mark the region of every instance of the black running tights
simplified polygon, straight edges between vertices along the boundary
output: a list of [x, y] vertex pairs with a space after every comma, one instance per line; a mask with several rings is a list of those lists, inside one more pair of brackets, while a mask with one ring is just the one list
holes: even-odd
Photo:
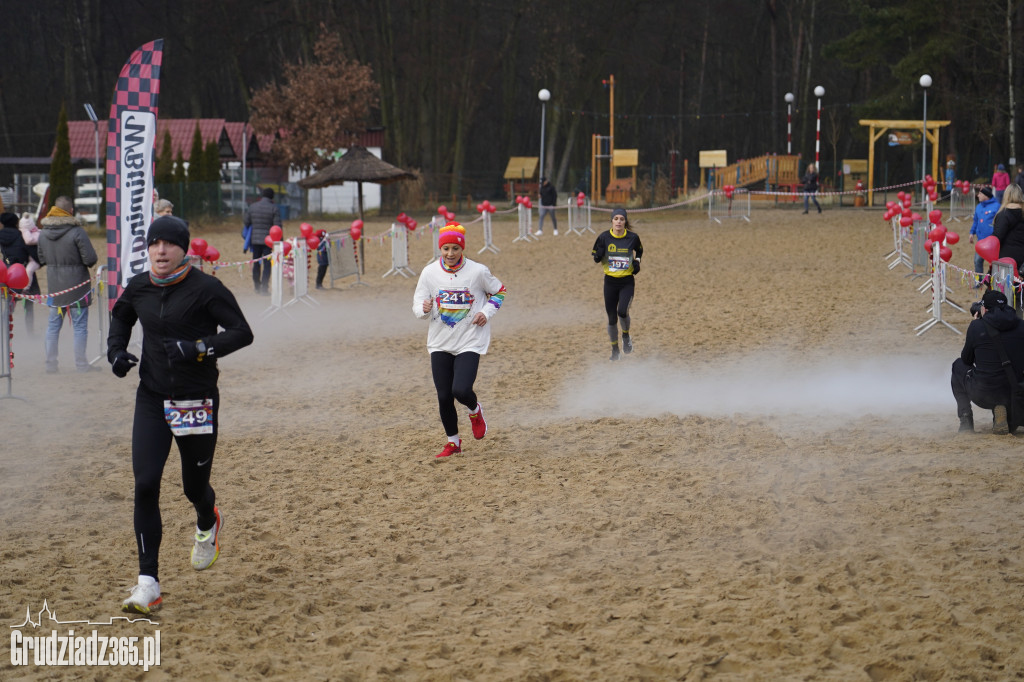
[[477, 398], [473, 388], [479, 365], [480, 355], [473, 352], [464, 352], [457, 355], [441, 351], [431, 352], [431, 368], [438, 399], [440, 417], [447, 436], [454, 436], [459, 433], [458, 420], [455, 404], [456, 400], [472, 410], [477, 406]]
[[158, 580], [158, 557], [162, 536], [162, 524], [159, 503], [162, 474], [169, 455], [172, 437], [176, 440], [181, 458], [183, 491], [196, 510], [198, 528], [211, 528], [217, 519], [214, 512], [215, 494], [209, 481], [217, 437], [219, 398], [216, 390], [206, 396], [213, 399], [214, 433], [175, 437], [164, 418], [163, 396], [149, 391], [140, 384], [138, 388], [132, 438], [132, 460], [135, 485], [134, 528], [138, 547], [140, 575], [148, 575]]

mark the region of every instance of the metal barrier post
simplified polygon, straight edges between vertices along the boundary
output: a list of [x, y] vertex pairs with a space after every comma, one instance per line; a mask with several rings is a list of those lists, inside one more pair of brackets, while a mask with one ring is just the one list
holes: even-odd
[[99, 355], [89, 362], [90, 365], [94, 365], [98, 362], [107, 360], [106, 352], [107, 336], [106, 331], [110, 312], [109, 312], [107, 284], [105, 280], [106, 274], [106, 266], [102, 265], [97, 268], [95, 276], [96, 286], [96, 306], [98, 321], [98, 335]]

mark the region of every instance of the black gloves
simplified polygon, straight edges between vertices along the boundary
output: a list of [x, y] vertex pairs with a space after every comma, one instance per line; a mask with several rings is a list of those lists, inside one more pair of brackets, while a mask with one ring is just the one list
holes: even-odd
[[600, 263], [605, 255], [605, 251], [603, 248], [599, 249], [595, 248], [592, 253], [595, 263]]
[[123, 350], [117, 353], [111, 362], [113, 373], [120, 378], [124, 378], [132, 367], [134, 367], [139, 361], [137, 357]]
[[641, 264], [639, 260], [634, 260], [633, 263], [633, 270], [632, 274], [634, 275], [638, 274], [641, 268]]
[[164, 339], [163, 343], [168, 356], [171, 362], [178, 362], [195, 361], [199, 355], [199, 351], [195, 342], [191, 341]]

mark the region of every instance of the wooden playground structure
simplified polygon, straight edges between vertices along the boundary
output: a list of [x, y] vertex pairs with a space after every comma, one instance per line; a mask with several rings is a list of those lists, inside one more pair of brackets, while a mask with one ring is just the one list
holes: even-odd
[[[799, 191], [800, 181], [799, 173], [800, 157], [796, 155], [765, 155], [749, 159], [743, 159], [731, 164], [725, 164], [725, 152], [721, 151], [701, 152], [700, 162], [701, 170], [699, 190], [723, 189], [726, 184], [740, 188], [758, 184], [777, 190], [795, 193]], [[760, 197], [771, 198], [764, 195], [756, 195]]]

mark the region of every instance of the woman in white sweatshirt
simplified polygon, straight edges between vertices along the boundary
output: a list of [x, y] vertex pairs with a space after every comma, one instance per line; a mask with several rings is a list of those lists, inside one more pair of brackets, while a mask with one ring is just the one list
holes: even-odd
[[474, 388], [480, 357], [487, 352], [490, 341], [489, 320], [504, 302], [506, 289], [500, 281], [491, 274], [487, 266], [465, 258], [465, 229], [457, 223], [449, 223], [441, 230], [438, 242], [442, 257], [422, 270], [414, 295], [413, 310], [416, 317], [429, 319], [427, 346], [430, 354], [432, 374], [438, 398], [440, 416], [448, 441], [438, 459], [462, 452], [455, 400], [468, 407], [474, 439], [482, 439], [488, 430]]

